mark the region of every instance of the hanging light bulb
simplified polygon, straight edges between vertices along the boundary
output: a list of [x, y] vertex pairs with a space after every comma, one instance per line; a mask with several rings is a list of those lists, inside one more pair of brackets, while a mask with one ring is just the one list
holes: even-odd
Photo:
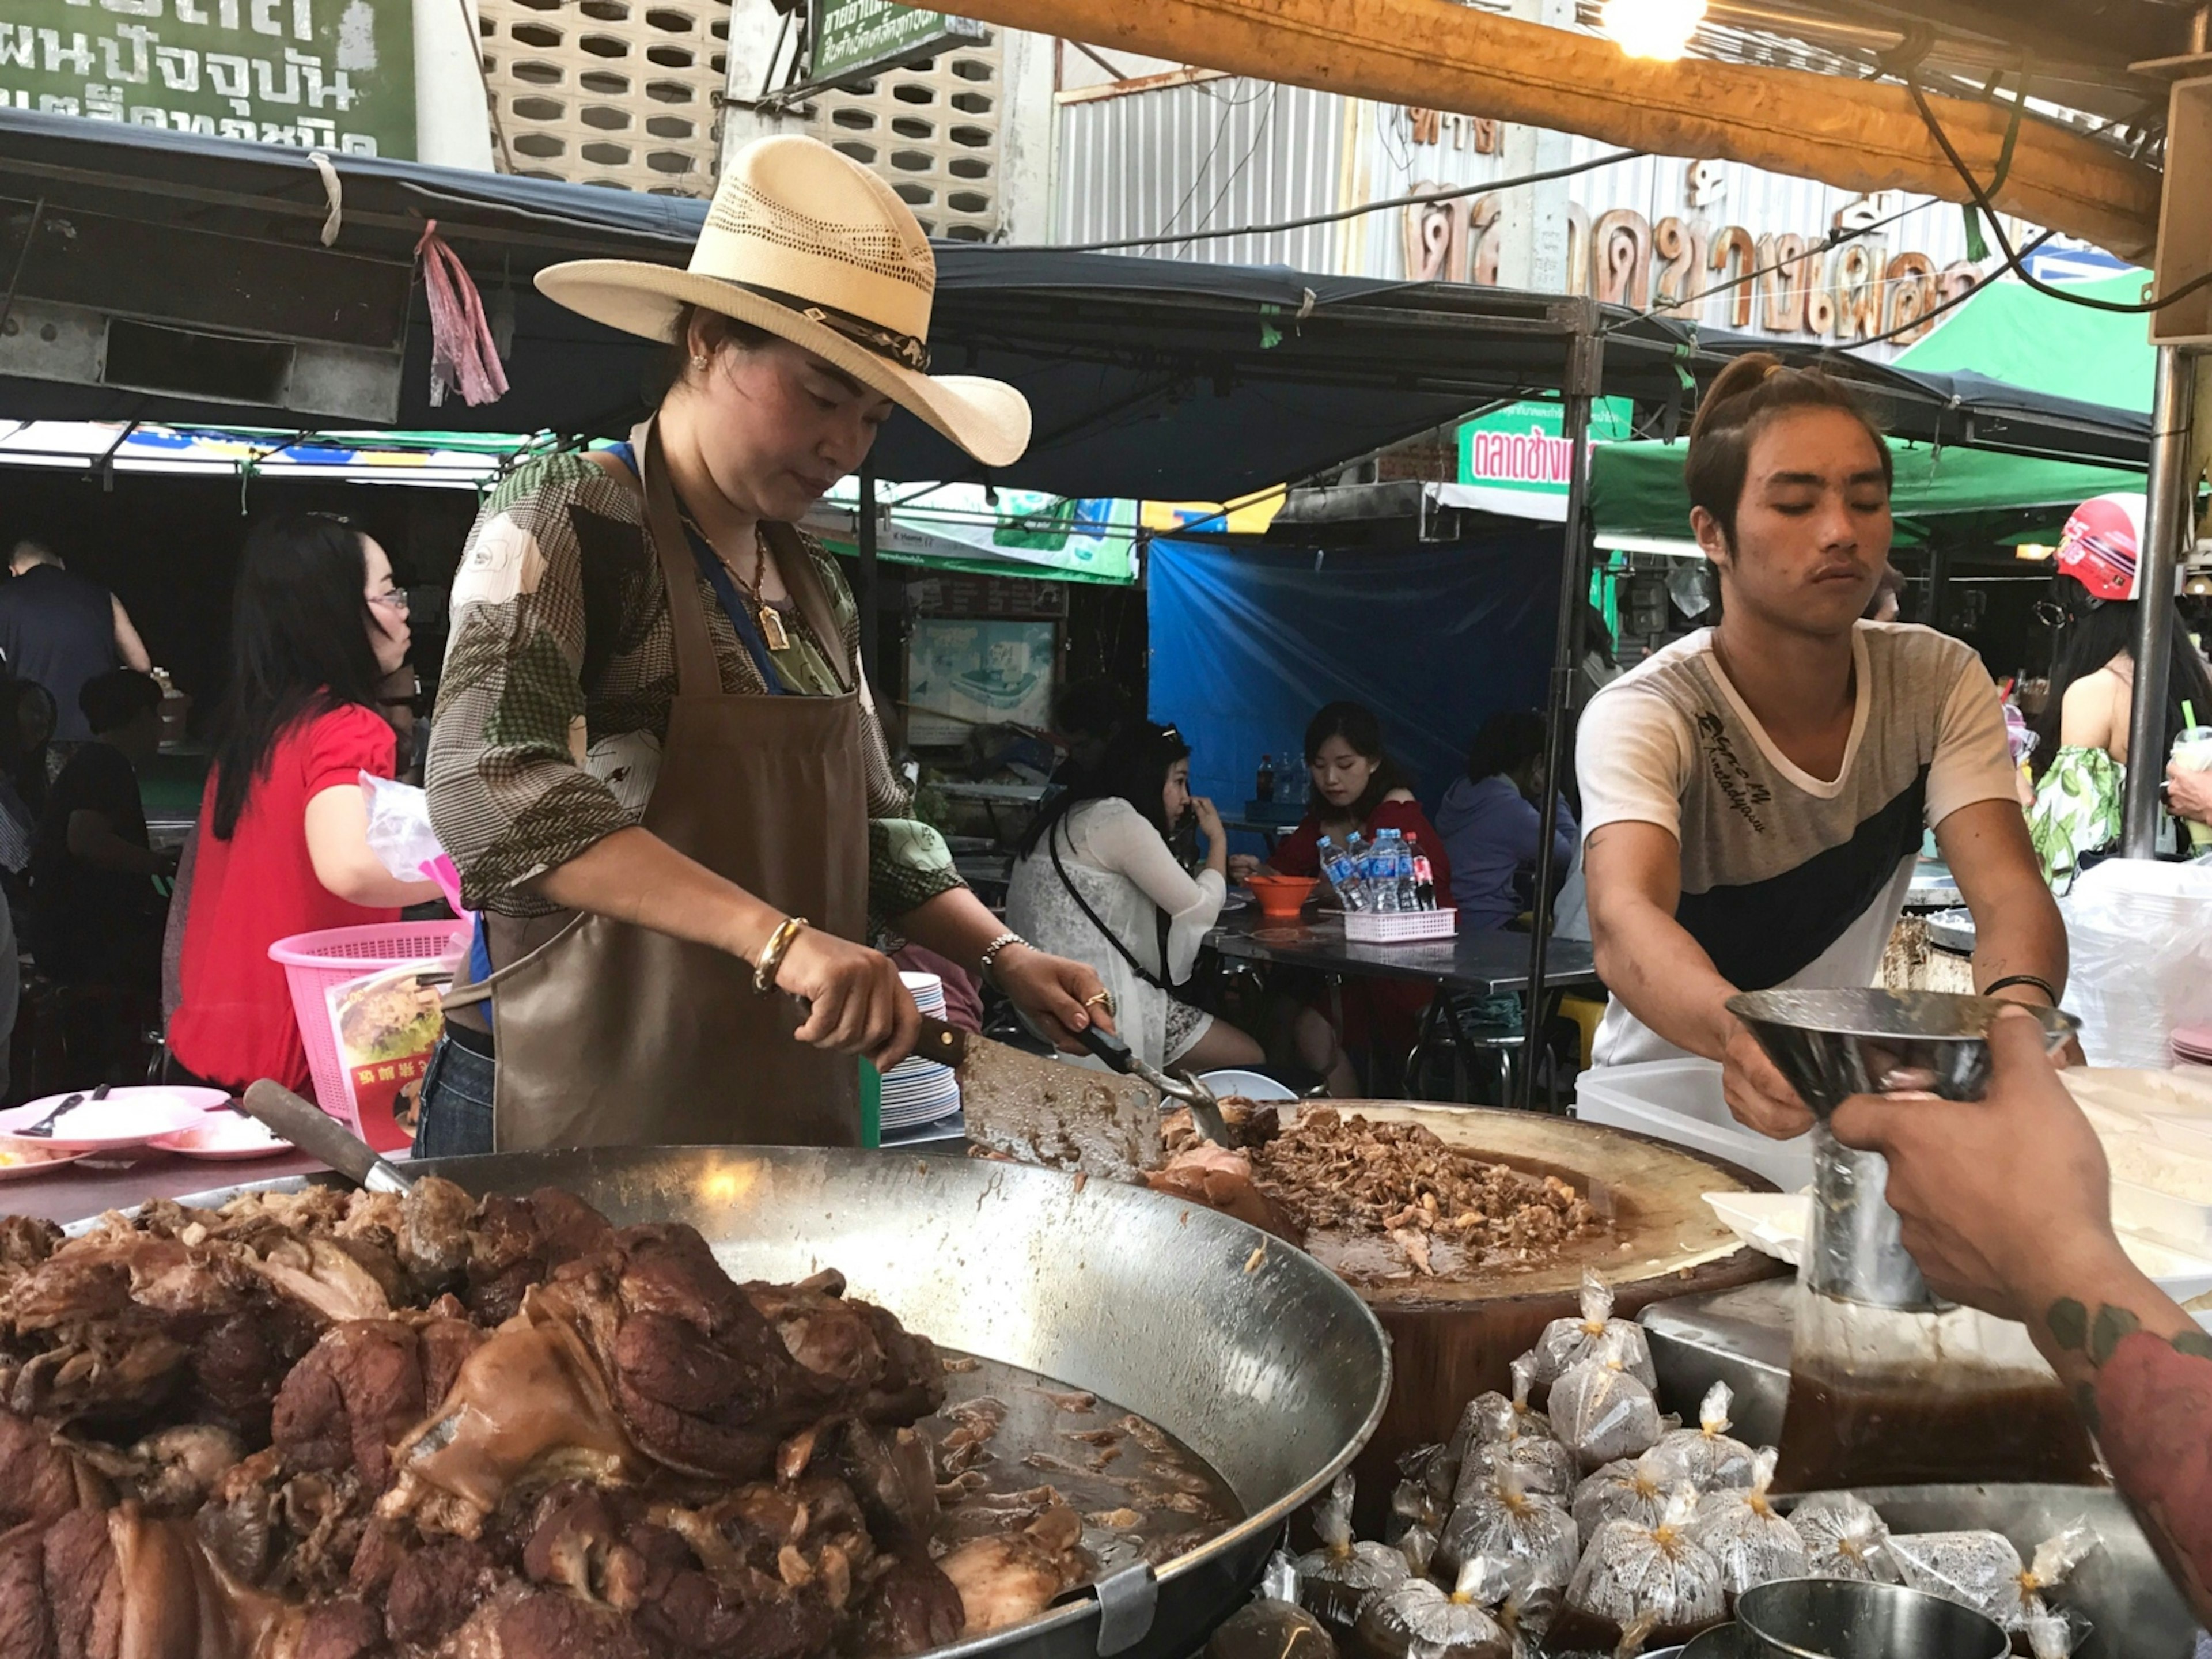
[[1601, 8], [1601, 27], [1628, 56], [1670, 61], [1681, 58], [1695, 30], [1705, 15], [1708, 0], [1605, 0]]

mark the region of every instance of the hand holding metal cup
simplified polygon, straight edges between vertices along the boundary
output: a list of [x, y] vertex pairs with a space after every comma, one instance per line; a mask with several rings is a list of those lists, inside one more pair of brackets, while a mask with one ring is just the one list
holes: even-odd
[[[1883, 1199], [1888, 1165], [1879, 1153], [1854, 1151], [1833, 1139], [1826, 1120], [1846, 1098], [1862, 1094], [1925, 1097], [1935, 1110], [1942, 1101], [1978, 1100], [1986, 1091], [1992, 1069], [1988, 1030], [2001, 1011], [2024, 1006], [1990, 998], [1919, 991], [1826, 989], [1741, 993], [1728, 1003], [1814, 1113], [1814, 1205], [1803, 1278], [1811, 1291], [1880, 1308], [1936, 1310], [1949, 1305], [1933, 1294], [1900, 1239], [1899, 1217]], [[2023, 1007], [2042, 1024], [2047, 1051], [2054, 1052], [2071, 1039], [2080, 1022], [2055, 1008]]]

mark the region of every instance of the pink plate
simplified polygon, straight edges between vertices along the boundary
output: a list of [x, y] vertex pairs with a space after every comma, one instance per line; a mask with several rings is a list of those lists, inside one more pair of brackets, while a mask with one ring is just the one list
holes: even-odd
[[90, 1155], [83, 1151], [43, 1149], [32, 1143], [12, 1141], [0, 1146], [0, 1182], [37, 1176], [51, 1169], [67, 1166]]
[[294, 1150], [292, 1143], [277, 1137], [261, 1121], [217, 1108], [206, 1113], [201, 1121], [189, 1127], [155, 1139], [148, 1143], [153, 1148], [191, 1158], [216, 1161], [245, 1161], [269, 1157]]
[[142, 1146], [158, 1137], [194, 1126], [210, 1108], [223, 1105], [230, 1097], [218, 1089], [166, 1085], [118, 1087], [97, 1102], [88, 1097], [61, 1118], [51, 1137], [25, 1138], [19, 1132], [44, 1120], [68, 1096], [52, 1096], [0, 1113], [0, 1147], [86, 1152], [121, 1150]]

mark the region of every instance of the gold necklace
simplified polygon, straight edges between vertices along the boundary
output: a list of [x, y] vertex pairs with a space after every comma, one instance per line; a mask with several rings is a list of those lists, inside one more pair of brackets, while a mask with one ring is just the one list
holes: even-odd
[[755, 544], [759, 562], [759, 576], [749, 583], [732, 562], [726, 558], [687, 514], [684, 522], [709, 548], [752, 608], [762, 638], [770, 652], [781, 652], [791, 647], [791, 637], [778, 609], [763, 597], [759, 586], [765, 576], [770, 552], [765, 536], [757, 525]]

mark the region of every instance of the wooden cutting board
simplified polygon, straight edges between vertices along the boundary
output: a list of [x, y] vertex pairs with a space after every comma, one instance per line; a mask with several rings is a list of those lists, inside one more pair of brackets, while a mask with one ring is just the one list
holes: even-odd
[[[1447, 1438], [1466, 1402], [1486, 1390], [1510, 1391], [1510, 1364], [1531, 1347], [1549, 1321], [1577, 1314], [1582, 1269], [1589, 1265], [1616, 1291], [1615, 1315], [1630, 1318], [1650, 1302], [1787, 1275], [1788, 1267], [1744, 1246], [1702, 1200], [1705, 1191], [1775, 1191], [1772, 1182], [1735, 1165], [1638, 1134], [1543, 1115], [1489, 1109], [1437, 1107], [1387, 1101], [1328, 1103], [1347, 1115], [1422, 1125], [1447, 1143], [1533, 1175], [1557, 1175], [1585, 1193], [1609, 1224], [1605, 1233], [1571, 1243], [1556, 1260], [1537, 1268], [1507, 1268], [1455, 1280], [1402, 1280], [1355, 1285], [1393, 1340], [1394, 1382], [1382, 1423], [1356, 1464], [1363, 1535], [1376, 1535], [1402, 1452]], [[1326, 1237], [1308, 1240], [1308, 1249], [1326, 1262], [1330, 1243]]]

